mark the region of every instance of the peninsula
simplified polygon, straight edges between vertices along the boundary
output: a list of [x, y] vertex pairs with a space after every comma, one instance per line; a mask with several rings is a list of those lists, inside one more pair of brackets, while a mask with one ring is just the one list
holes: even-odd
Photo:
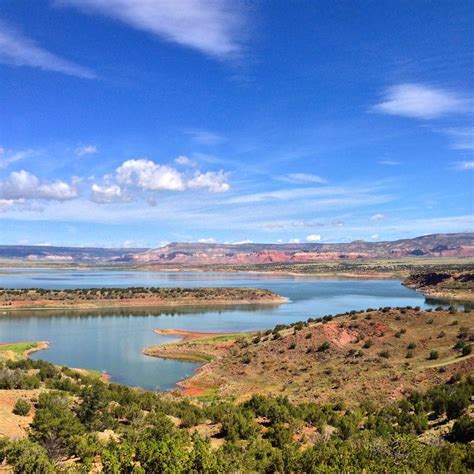
[[128, 288], [94, 288], [53, 290], [32, 288], [33, 289], [0, 289], [0, 311], [42, 309], [89, 309], [127, 307], [160, 307], [192, 305], [240, 305], [263, 304], [281, 304], [288, 300], [269, 290], [252, 288], [160, 288], [130, 287]]

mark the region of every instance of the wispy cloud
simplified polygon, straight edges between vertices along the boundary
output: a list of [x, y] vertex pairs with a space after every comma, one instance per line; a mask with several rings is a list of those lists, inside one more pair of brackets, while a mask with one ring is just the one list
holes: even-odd
[[76, 148], [75, 151], [76, 155], [80, 157], [86, 155], [96, 154], [98, 151], [97, 147], [94, 145], [84, 145], [86, 146], [81, 146]]
[[183, 166], [195, 167], [197, 164], [195, 161], [184, 155], [180, 155], [174, 160], [176, 164]]
[[317, 242], [321, 241], [321, 235], [317, 234], [311, 234], [306, 237], [306, 241], [311, 242]]
[[191, 137], [194, 142], [202, 145], [206, 145], [210, 146], [217, 145], [226, 141], [226, 138], [216, 133], [210, 131], [204, 130], [189, 130], [184, 132]]
[[145, 31], [171, 42], [195, 49], [205, 54], [219, 58], [228, 58], [240, 54], [242, 49], [242, 32], [245, 31], [244, 25], [245, 21], [244, 16], [237, 3], [224, 0], [180, 0], [176, 1], [164, 0], [57, 0], [56, 4], [75, 7], [87, 12], [96, 13], [119, 20], [139, 30]]
[[61, 73], [86, 79], [92, 79], [96, 77], [95, 73], [90, 69], [77, 64], [60, 57], [44, 49], [15, 29], [1, 21], [0, 23], [0, 62], [6, 64], [17, 66], [27, 66]]
[[327, 183], [327, 180], [319, 176], [314, 174], [304, 173], [291, 173], [287, 175], [279, 177], [279, 180], [291, 183], [298, 184], [318, 183], [321, 184]]
[[375, 214], [370, 217], [370, 220], [375, 221], [380, 221], [385, 220], [386, 216], [383, 214], [377, 213], [379, 214]]
[[37, 154], [37, 151], [31, 149], [18, 151], [8, 150], [4, 148], [0, 147], [0, 169], [8, 167], [9, 165], [21, 160], [31, 157]]
[[451, 148], [458, 150], [474, 150], [474, 127], [461, 127], [457, 128], [449, 128], [441, 130], [441, 132], [449, 136], [451, 140]]
[[407, 83], [396, 85], [387, 89], [381, 102], [372, 107], [371, 111], [392, 115], [422, 119], [435, 119], [447, 115], [457, 113], [463, 113], [469, 111], [469, 99], [455, 92], [445, 89], [433, 87], [421, 84]]
[[465, 161], [461, 161], [456, 163], [456, 169], [463, 170], [474, 170], [474, 160], [467, 160]]
[[385, 166], [398, 166], [402, 164], [400, 161], [392, 160], [381, 160], [377, 161], [377, 164]]

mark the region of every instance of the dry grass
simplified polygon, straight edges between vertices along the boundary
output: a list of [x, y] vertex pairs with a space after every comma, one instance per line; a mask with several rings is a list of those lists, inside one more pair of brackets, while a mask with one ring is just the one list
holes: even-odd
[[[315, 401], [319, 402], [345, 400], [351, 405], [369, 399], [383, 402], [399, 399], [412, 390], [424, 390], [434, 385], [446, 382], [455, 372], [470, 373], [474, 372], [474, 354], [462, 358], [459, 351], [452, 349], [458, 340], [460, 328], [467, 330], [467, 339], [474, 334], [471, 314], [460, 312], [452, 314], [447, 311], [432, 312], [409, 310], [391, 310], [387, 312], [376, 311], [337, 318], [325, 324], [319, 322], [310, 324], [299, 331], [292, 329], [282, 330], [280, 339], [274, 339], [272, 335], [265, 337], [258, 343], [253, 343], [248, 337], [246, 341], [228, 343], [212, 362], [202, 367], [197, 374], [181, 384], [195, 394], [211, 390], [224, 397], [244, 399], [254, 393], [287, 395], [292, 401]], [[193, 350], [190, 341], [175, 344], [175, 350]], [[438, 359], [429, 360], [430, 351], [437, 351]], [[208, 345], [210, 353], [218, 348], [211, 341]], [[327, 350], [317, 350], [325, 344], [330, 343]], [[409, 343], [415, 344], [416, 348], [408, 349]], [[200, 352], [206, 344], [200, 343]]]

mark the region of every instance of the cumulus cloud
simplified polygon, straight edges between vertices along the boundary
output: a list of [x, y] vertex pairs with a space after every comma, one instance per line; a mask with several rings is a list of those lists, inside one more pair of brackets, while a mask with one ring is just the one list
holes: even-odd
[[469, 108], [469, 101], [465, 98], [454, 92], [446, 89], [437, 88], [421, 84], [405, 83], [388, 88], [385, 93], [383, 101], [373, 107], [372, 110], [376, 112], [413, 118], [426, 119], [435, 119], [449, 114], [466, 112]]
[[[197, 171], [191, 176], [167, 165], [161, 165], [147, 159], [134, 159], [125, 161], [116, 171], [115, 178], [118, 184], [137, 188], [143, 191], [182, 191], [195, 189], [197, 190], [202, 189], [214, 193], [227, 192], [230, 188], [228, 181], [228, 175], [223, 171], [211, 171], [205, 172]], [[186, 157], [181, 157], [183, 162]]]
[[370, 220], [375, 221], [380, 221], [384, 220], [386, 216], [383, 214], [377, 213], [379, 214], [375, 214], [370, 217]]
[[181, 174], [175, 169], [165, 165], [157, 164], [150, 160], [144, 159], [126, 160], [117, 170], [116, 175], [117, 181], [124, 184], [136, 186], [145, 190], [156, 191], [161, 190], [182, 191], [187, 187]]
[[311, 234], [306, 237], [306, 240], [309, 242], [317, 242], [321, 241], [321, 235], [315, 234]]
[[92, 79], [96, 77], [95, 73], [90, 69], [79, 65], [75, 63], [62, 58], [44, 49], [18, 31], [3, 22], [0, 22], [0, 62], [6, 64], [17, 66], [28, 66], [61, 73], [86, 79]]
[[97, 147], [94, 145], [84, 145], [86, 146], [77, 147], [75, 151], [76, 155], [80, 157], [86, 155], [96, 154], [98, 151]]
[[238, 7], [237, 3], [226, 0], [181, 0], [177, 1], [163, 0], [56, 0], [57, 4], [76, 7], [81, 10], [90, 13], [97, 13], [123, 22], [134, 28], [150, 33], [170, 42], [195, 49], [208, 55], [220, 58], [233, 57], [241, 52], [241, 40], [245, 22], [243, 13]]
[[32, 199], [65, 201], [78, 197], [78, 191], [74, 186], [63, 181], [57, 180], [50, 182], [42, 182], [34, 175], [26, 171], [22, 170], [17, 172], [12, 172], [5, 180], [0, 182], [0, 198], [8, 200]]
[[0, 199], [0, 212], [4, 212], [12, 208], [18, 203], [16, 200], [10, 199]]
[[125, 201], [126, 197], [120, 186], [114, 184], [112, 185], [106, 185], [102, 186], [94, 183], [91, 187], [91, 200], [97, 203], [109, 203]]
[[289, 243], [296, 244], [300, 243], [301, 242], [299, 238], [292, 238], [294, 239], [290, 239], [289, 242]]
[[222, 192], [226, 192], [231, 188], [227, 181], [228, 175], [222, 171], [214, 172], [210, 171], [205, 173], [197, 172], [192, 179], [188, 180], [187, 186], [192, 189], [206, 189], [211, 192], [218, 193]]

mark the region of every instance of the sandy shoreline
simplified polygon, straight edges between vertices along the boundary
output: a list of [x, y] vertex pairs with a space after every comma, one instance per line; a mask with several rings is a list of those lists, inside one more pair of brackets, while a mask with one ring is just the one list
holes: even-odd
[[[235, 332], [203, 332], [187, 330], [174, 329], [170, 328], [171, 329], [155, 329], [153, 332], [159, 335], [172, 335], [181, 336], [180, 342], [186, 342], [192, 340], [199, 339], [203, 339], [221, 336], [231, 335], [238, 334]], [[245, 332], [244, 332], [239, 333], [243, 335], [250, 334]]]
[[[174, 329], [155, 329], [154, 332], [160, 335], [171, 335], [180, 336], [180, 340], [172, 343], [148, 347], [143, 349], [142, 353], [148, 356], [187, 362], [194, 362], [202, 364], [194, 371], [201, 372], [214, 359], [225, 352], [235, 341], [235, 339], [226, 339], [200, 343], [199, 340], [216, 338], [230, 336], [230, 337], [249, 336], [254, 332], [205, 332]], [[183, 394], [194, 396], [200, 396], [206, 394], [206, 389], [193, 384], [194, 377], [189, 377], [185, 379], [177, 382], [176, 385]]]

